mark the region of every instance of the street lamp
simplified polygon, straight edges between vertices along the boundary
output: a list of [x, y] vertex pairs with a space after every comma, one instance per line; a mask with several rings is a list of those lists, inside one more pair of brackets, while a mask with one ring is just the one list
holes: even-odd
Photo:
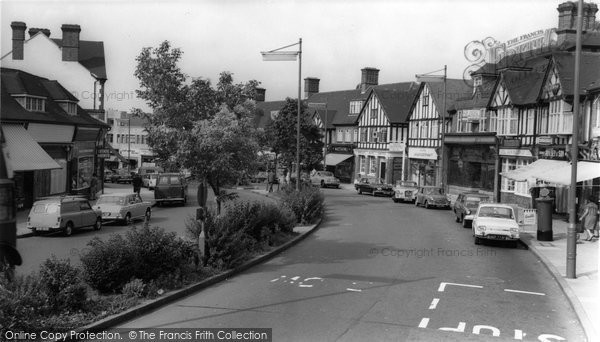
[[[297, 55], [299, 62], [298, 83], [297, 126], [297, 137], [296, 160], [297, 171], [296, 182], [296, 190], [300, 191], [300, 124], [301, 102], [301, 81], [302, 47], [302, 38], [300, 38], [299, 42], [276, 49], [264, 52], [261, 52], [264, 61], [295, 61]], [[296, 45], [300, 46], [299, 47], [298, 51], [279, 51]]]

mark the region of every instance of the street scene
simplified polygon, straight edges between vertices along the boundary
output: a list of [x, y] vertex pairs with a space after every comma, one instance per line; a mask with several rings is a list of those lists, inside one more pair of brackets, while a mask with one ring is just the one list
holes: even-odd
[[422, 2], [357, 1], [321, 3], [315, 1], [179, 2], [39, 2], [6, 0], [0, 4], [3, 27], [0, 60], [0, 158], [0, 341], [600, 341], [599, 247], [600, 163], [600, 22], [597, 2], [563, 0]]

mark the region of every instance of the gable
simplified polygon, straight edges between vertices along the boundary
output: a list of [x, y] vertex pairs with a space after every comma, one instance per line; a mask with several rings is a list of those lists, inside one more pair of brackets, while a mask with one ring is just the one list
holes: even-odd
[[512, 104], [510, 97], [503, 80], [500, 80], [498, 86], [495, 91], [492, 100], [491, 107], [497, 107], [506, 106]]
[[542, 94], [542, 99], [547, 100], [557, 97], [562, 97], [563, 92], [562, 92], [560, 80], [557, 69], [555, 65], [553, 65], [549, 72], [543, 87]]

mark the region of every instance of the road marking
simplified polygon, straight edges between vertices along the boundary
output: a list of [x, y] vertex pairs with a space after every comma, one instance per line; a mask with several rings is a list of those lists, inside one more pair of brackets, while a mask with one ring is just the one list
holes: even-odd
[[488, 330], [492, 332], [492, 336], [497, 337], [501, 336], [500, 335], [500, 330], [497, 328], [492, 326], [484, 325], [475, 325], [473, 328], [473, 334], [479, 335], [481, 332], [481, 330]]
[[362, 292], [362, 289], [358, 289], [349, 288], [345, 289], [348, 291], [357, 292]]
[[514, 290], [508, 289], [504, 289], [505, 292], [521, 293], [526, 294], [536, 295], [541, 296], [545, 296], [545, 293], [533, 292], [526, 291]]
[[429, 318], [422, 318], [422, 319], [419, 324], [418, 327], [421, 328], [427, 328], [429, 322]]
[[465, 331], [466, 323], [464, 322], [459, 322], [458, 326], [457, 328], [453, 328], [447, 327], [439, 328], [439, 330], [446, 331], [459, 332], [463, 332]]
[[434, 298], [431, 303], [429, 307], [430, 310], [432, 310], [436, 308], [439, 301], [439, 298]]
[[271, 281], [271, 282], [275, 282], [282, 278], [286, 278], [286, 276], [284, 275], [282, 276], [281, 276], [272, 280]]
[[483, 286], [475, 285], [463, 284], [455, 283], [451, 283], [441, 282], [439, 288], [438, 287], [438, 292], [444, 292], [446, 286], [449, 285], [465, 287], [478, 288], [483, 288]]

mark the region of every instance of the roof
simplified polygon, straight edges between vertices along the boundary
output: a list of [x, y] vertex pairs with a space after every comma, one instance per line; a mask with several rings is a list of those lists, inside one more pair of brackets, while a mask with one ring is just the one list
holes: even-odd
[[[574, 95], [574, 79], [575, 73], [574, 69], [575, 63], [575, 58], [574, 53], [561, 53], [553, 55], [553, 60], [557, 69], [562, 89], [563, 95], [570, 96]], [[585, 90], [589, 87], [595, 85], [597, 86], [600, 79], [600, 54], [596, 53], [582, 53], [580, 63], [580, 94], [584, 94]]]
[[[87, 69], [88, 69], [93, 76], [98, 79], [107, 79], [105, 59], [103, 42], [99, 41], [91, 41], [79, 40], [79, 63]], [[51, 38], [58, 46], [62, 49], [62, 39]]]
[[[52, 81], [23, 71], [7, 68], [0, 68], [0, 84], [1, 100], [0, 115], [3, 122], [34, 122], [58, 124], [65, 124], [102, 127], [109, 127], [108, 125], [92, 117], [83, 109], [77, 105], [77, 115], [69, 115], [65, 111], [56, 101], [77, 99], [56, 81]], [[29, 111], [19, 104], [16, 99], [11, 95], [24, 94], [38, 96], [47, 98], [45, 106], [46, 112], [35, 112]]]
[[419, 90], [419, 85], [415, 82], [406, 82], [387, 85], [373, 87], [373, 93], [381, 103], [390, 123], [402, 123], [407, 122], [411, 107]]
[[502, 80], [509, 94], [511, 100], [514, 105], [518, 105], [535, 104], [539, 97], [544, 81], [549, 62], [546, 58], [533, 60], [527, 65], [531, 67], [531, 71], [521, 71], [507, 70], [502, 73]]
[[257, 110], [254, 119], [255, 123], [255, 127], [260, 128], [265, 128], [272, 122], [271, 113], [273, 111], [278, 111], [282, 109], [285, 105], [287, 101], [271, 101], [267, 102], [257, 102], [256, 105]]
[[[473, 94], [472, 80], [456, 79], [446, 79], [446, 101], [445, 105], [446, 109], [451, 108], [456, 100], [467, 98]], [[430, 93], [434, 102], [438, 108], [443, 108], [444, 98], [444, 82], [423, 82], [428, 85], [430, 89]]]

